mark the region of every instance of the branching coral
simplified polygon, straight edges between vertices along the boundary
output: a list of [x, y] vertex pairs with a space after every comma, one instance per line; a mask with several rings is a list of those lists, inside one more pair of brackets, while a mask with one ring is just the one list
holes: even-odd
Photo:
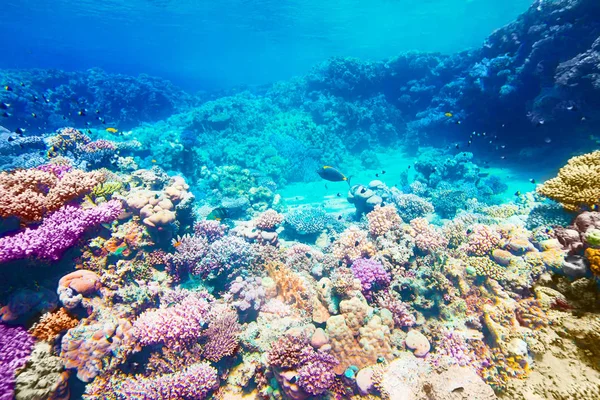
[[205, 358], [216, 363], [225, 357], [232, 356], [237, 351], [239, 342], [239, 335], [241, 330], [241, 326], [238, 322], [237, 315], [234, 311], [228, 310], [212, 318], [210, 323], [203, 335], [207, 340], [203, 348], [203, 354]]
[[551, 179], [545, 182], [537, 188], [537, 192], [562, 204], [567, 210], [576, 211], [580, 209], [583, 205], [591, 208], [599, 204], [600, 196], [600, 186], [598, 182], [600, 179], [600, 151], [594, 152], [571, 158], [564, 167], [560, 169], [557, 177]]
[[104, 175], [98, 171], [92, 172], [86, 172], [79, 170], [72, 170], [58, 176], [51, 172], [46, 172], [39, 169], [29, 169], [10, 172], [0, 172], [0, 216], [5, 218], [14, 216], [26, 222], [39, 221], [47, 214], [57, 210], [67, 203], [89, 193], [104, 180]]
[[96, 207], [84, 209], [68, 205], [63, 207], [45, 219], [39, 227], [27, 229], [14, 235], [0, 238], [0, 262], [4, 262], [28, 257], [52, 260], [58, 260], [65, 250], [77, 242], [87, 229], [114, 220], [121, 213], [121, 202], [113, 200]]
[[193, 295], [189, 295], [179, 302], [173, 305], [154, 310], [145, 311], [134, 321], [132, 334], [139, 340], [140, 345], [149, 345], [161, 343], [169, 347], [176, 349], [180, 349], [199, 338], [202, 333], [202, 327], [207, 320], [210, 307], [206, 299]]
[[303, 281], [300, 277], [288, 268], [284, 263], [274, 261], [276, 262], [267, 262], [264, 266], [270, 277], [275, 281], [278, 294], [286, 303], [294, 304], [297, 309], [307, 311], [312, 311], [312, 306], [309, 294]]
[[39, 340], [49, 342], [51, 345], [61, 333], [75, 327], [79, 322], [79, 320], [68, 313], [65, 308], [61, 308], [54, 312], [44, 314], [37, 323], [33, 325], [29, 332]]
[[376, 251], [375, 245], [367, 238], [367, 233], [354, 226], [352, 226], [345, 230], [333, 244], [332, 251], [335, 257], [346, 262], [347, 264], [351, 264], [355, 260], [362, 257], [370, 257], [374, 255]]
[[22, 327], [11, 327], [0, 323], [0, 398], [3, 400], [12, 398], [15, 385], [15, 374], [16, 370], [24, 366], [32, 350], [34, 343], [33, 337], [28, 334]]

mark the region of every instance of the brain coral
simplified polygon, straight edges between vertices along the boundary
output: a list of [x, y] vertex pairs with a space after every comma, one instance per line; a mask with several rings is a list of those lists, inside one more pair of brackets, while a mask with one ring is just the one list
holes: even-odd
[[600, 151], [594, 152], [571, 158], [564, 167], [559, 170], [558, 176], [547, 181], [537, 188], [537, 192], [556, 201], [561, 203], [566, 209], [574, 211], [578, 210], [583, 206], [591, 207], [599, 202], [600, 196], [600, 184], [598, 183], [600, 179]]

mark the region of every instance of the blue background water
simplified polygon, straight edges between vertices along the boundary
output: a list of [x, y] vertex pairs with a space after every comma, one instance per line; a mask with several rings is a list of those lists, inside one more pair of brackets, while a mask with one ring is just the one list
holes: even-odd
[[172, 0], [3, 0], [0, 30], [3, 46], [0, 68], [58, 68], [66, 70], [79, 70], [98, 66], [108, 71], [129, 74], [147, 73], [167, 78], [189, 90], [222, 88], [240, 84], [261, 84], [305, 73], [313, 65], [331, 56], [354, 56], [366, 59], [378, 59], [392, 56], [406, 50], [436, 51], [448, 53], [479, 45], [491, 31], [512, 20], [531, 4], [531, 0], [327, 0], [222, 0], [216, 1]]

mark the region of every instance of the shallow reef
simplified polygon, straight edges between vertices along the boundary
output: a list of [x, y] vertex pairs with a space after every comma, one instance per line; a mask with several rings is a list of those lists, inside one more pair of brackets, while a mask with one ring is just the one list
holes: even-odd
[[[204, 97], [190, 95], [157, 78], [110, 75], [98, 70], [76, 73], [53, 71], [0, 71], [0, 79], [15, 89], [0, 93], [0, 102], [11, 104], [13, 114], [0, 135], [0, 399], [378, 399], [600, 399], [600, 153], [574, 133], [591, 132], [598, 120], [598, 41], [600, 5], [592, 0], [537, 1], [522, 17], [491, 35], [482, 48], [454, 55], [407, 53], [381, 63], [339, 58], [327, 61], [305, 76], [263, 87]], [[545, 136], [553, 143], [572, 142], [559, 150], [570, 159], [542, 158], [554, 176], [541, 183], [529, 178], [528, 190], [514, 190], [504, 170], [489, 168], [505, 152], [515, 160], [527, 158]], [[349, 174], [340, 182], [323, 182], [326, 192], [309, 193], [322, 165], [334, 165]], [[16, 131], [32, 112], [38, 115], [24, 133]]]

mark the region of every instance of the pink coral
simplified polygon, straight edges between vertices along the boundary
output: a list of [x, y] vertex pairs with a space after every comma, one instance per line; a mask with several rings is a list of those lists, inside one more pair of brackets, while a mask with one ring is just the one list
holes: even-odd
[[180, 302], [172, 306], [143, 312], [135, 321], [133, 331], [134, 335], [138, 338], [141, 345], [149, 345], [162, 343], [169, 347], [176, 349], [180, 349], [199, 338], [202, 333], [202, 325], [206, 322], [210, 307], [207, 300], [198, 296], [190, 295]]
[[402, 223], [402, 220], [399, 216], [394, 205], [387, 205], [383, 207], [376, 206], [374, 210], [367, 214], [368, 225], [370, 234], [375, 237], [383, 235], [394, 228], [398, 226]]
[[211, 243], [221, 238], [226, 234], [228, 230], [228, 226], [220, 223], [219, 221], [211, 220], [203, 220], [196, 223], [194, 227], [194, 231], [196, 236], [206, 238], [210, 244]]
[[255, 221], [255, 226], [262, 230], [270, 231], [274, 231], [278, 225], [282, 223], [284, 219], [283, 215], [274, 210], [269, 209], [258, 216]]
[[206, 398], [210, 392], [218, 387], [219, 381], [216, 369], [205, 362], [191, 365], [182, 370], [177, 372], [150, 377], [137, 376], [133, 378], [128, 379], [122, 383], [116, 391], [125, 397], [123, 398], [152, 400], [171, 399], [194, 400], [201, 400]]
[[468, 242], [462, 247], [469, 255], [476, 256], [484, 256], [490, 253], [494, 249], [498, 247], [501, 239], [500, 234], [491, 227], [484, 225], [475, 225], [468, 237]]
[[227, 311], [212, 320], [204, 335], [208, 339], [203, 349], [203, 354], [205, 358], [211, 361], [216, 362], [220, 361], [222, 358], [233, 355], [237, 351], [239, 343], [239, 334], [241, 330], [241, 326], [238, 322], [236, 313], [232, 311]]
[[445, 249], [448, 245], [449, 241], [440, 231], [440, 230], [431, 225], [425, 218], [416, 218], [409, 222], [414, 231], [415, 243], [417, 248], [423, 252], [430, 253]]
[[99, 290], [102, 285], [100, 281], [100, 277], [94, 272], [87, 270], [78, 270], [62, 277], [59, 282], [57, 292], [61, 301], [67, 309], [72, 309], [80, 303], [84, 296], [88, 296]]

